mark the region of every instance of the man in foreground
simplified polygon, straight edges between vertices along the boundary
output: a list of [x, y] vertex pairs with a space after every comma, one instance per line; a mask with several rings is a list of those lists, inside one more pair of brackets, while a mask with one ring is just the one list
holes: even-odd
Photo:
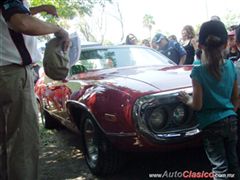
[[[38, 180], [38, 157], [39, 147], [37, 106], [34, 91], [34, 87], [32, 67], [31, 65], [37, 59], [33, 59], [34, 49], [31, 49], [31, 38], [27, 40], [26, 39], [25, 35], [36, 36], [54, 33], [56, 37], [61, 38], [64, 45], [64, 51], [69, 47], [69, 36], [67, 32], [59, 26], [44, 22], [32, 16], [30, 10], [26, 8], [26, 7], [21, 0], [2, 0], [0, 3], [0, 82], [0, 179], [19, 180]], [[54, 8], [52, 7], [45, 12], [55, 15]]]

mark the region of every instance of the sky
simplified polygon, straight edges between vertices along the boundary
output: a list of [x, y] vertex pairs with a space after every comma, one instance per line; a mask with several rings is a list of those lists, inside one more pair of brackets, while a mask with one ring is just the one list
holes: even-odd
[[[134, 33], [138, 39], [143, 39], [148, 37], [149, 31], [143, 27], [143, 16], [146, 14], [152, 15], [155, 22], [152, 32], [153, 36], [157, 30], [161, 30], [164, 33], [174, 34], [178, 37], [180, 37], [183, 26], [187, 25], [191, 25], [194, 27], [198, 24], [200, 24], [210, 19], [211, 15], [217, 15], [223, 19], [230, 11], [233, 12], [240, 13], [240, 0], [114, 0], [119, 3], [120, 9], [123, 17], [124, 25], [124, 31], [126, 36], [129, 33]], [[114, 15], [118, 16], [116, 9], [111, 6], [107, 6], [106, 11], [107, 16], [106, 19], [106, 37], [114, 42], [118, 42], [121, 36], [121, 32], [120, 25], [113, 16]]]

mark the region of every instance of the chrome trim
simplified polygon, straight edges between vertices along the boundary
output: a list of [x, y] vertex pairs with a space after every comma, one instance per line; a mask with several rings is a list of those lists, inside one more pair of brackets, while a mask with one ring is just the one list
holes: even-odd
[[102, 132], [106, 134], [106, 132], [102, 128], [96, 119], [94, 115], [88, 107], [84, 104], [78, 101], [72, 100], [67, 100], [66, 105], [67, 110], [68, 114], [71, 114], [69, 108], [69, 104], [73, 104], [76, 105], [84, 110], [84, 111], [89, 113], [92, 117], [96, 123], [98, 127], [99, 127]]
[[[162, 92], [155, 94], [152, 95], [155, 96], [162, 96], [166, 95], [169, 96], [171, 94], [175, 96], [177, 96], [180, 91], [184, 91], [188, 93], [192, 93], [193, 90], [192, 87], [188, 87], [188, 88], [179, 89], [173, 90]], [[152, 96], [151, 94], [150, 96]]]
[[159, 143], [167, 143], [180, 142], [195, 136], [200, 134], [201, 131], [200, 131], [198, 127], [194, 127], [194, 128], [184, 131], [175, 132], [171, 133], [160, 133], [156, 134], [144, 132], [142, 131], [141, 133], [145, 136], [149, 138], [152, 142]]
[[184, 136], [185, 137], [192, 136], [197, 134], [201, 131], [197, 128], [195, 128], [193, 129], [185, 132], [175, 133], [171, 133], [161, 134], [157, 134], [157, 137], [164, 138], [172, 138]]
[[200, 133], [200, 131], [197, 124], [195, 127], [191, 127], [184, 129], [178, 129], [175, 131], [159, 133], [154, 133], [148, 126], [148, 125], [145, 120], [145, 113], [144, 115], [145, 110], [149, 108], [154, 107], [161, 105], [169, 104], [173, 103], [180, 102], [178, 98], [177, 97], [180, 91], [185, 91], [190, 94], [192, 93], [192, 87], [181, 89], [180, 89], [162, 92], [155, 94], [148, 95], [143, 97], [140, 97], [135, 103], [133, 109], [133, 117], [137, 130], [142, 134], [149, 137], [153, 140], [162, 141], [169, 139], [169, 140], [179, 138], [184, 138], [188, 137], [193, 136]]

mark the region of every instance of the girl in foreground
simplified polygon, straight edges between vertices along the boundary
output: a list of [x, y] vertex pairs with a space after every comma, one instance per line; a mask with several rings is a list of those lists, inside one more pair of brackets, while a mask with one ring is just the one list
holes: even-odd
[[193, 67], [191, 74], [193, 89], [193, 95], [189, 96], [186, 92], [179, 92], [179, 99], [184, 103], [196, 111], [196, 117], [198, 120], [203, 133], [203, 138], [204, 148], [208, 158], [212, 165], [212, 170], [215, 175], [215, 180], [228, 179], [228, 174], [234, 174], [236, 180], [240, 180], [240, 171], [236, 149], [237, 143], [237, 116], [236, 112], [238, 103], [238, 99], [237, 78], [235, 68], [232, 62], [223, 58], [223, 52], [227, 45], [227, 41], [228, 35], [225, 27], [223, 23], [219, 21], [209, 21], [202, 24], [199, 35], [199, 46], [202, 50], [202, 65]]

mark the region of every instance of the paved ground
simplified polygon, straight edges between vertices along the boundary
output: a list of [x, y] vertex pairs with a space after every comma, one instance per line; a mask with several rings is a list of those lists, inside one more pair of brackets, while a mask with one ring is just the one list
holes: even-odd
[[[41, 144], [40, 169], [40, 180], [100, 180], [100, 179], [92, 175], [89, 170], [85, 163], [84, 158], [79, 148], [79, 140], [77, 136], [73, 134], [66, 130], [56, 131], [45, 130], [41, 129]], [[131, 158], [122, 171], [114, 176], [103, 178], [101, 179], [111, 180], [130, 180], [153, 179], [159, 179], [157, 178], [149, 178], [149, 173], [158, 174], [166, 172], [170, 172], [175, 173], [176, 171], [181, 172], [187, 170], [198, 171], [196, 172], [205, 171], [210, 171], [210, 167], [208, 162], [202, 149], [200, 148], [198, 149], [186, 149], [182, 151], [161, 154], [136, 154], [138, 155], [128, 154]], [[166, 178], [169, 179], [177, 179], [175, 178]]]

